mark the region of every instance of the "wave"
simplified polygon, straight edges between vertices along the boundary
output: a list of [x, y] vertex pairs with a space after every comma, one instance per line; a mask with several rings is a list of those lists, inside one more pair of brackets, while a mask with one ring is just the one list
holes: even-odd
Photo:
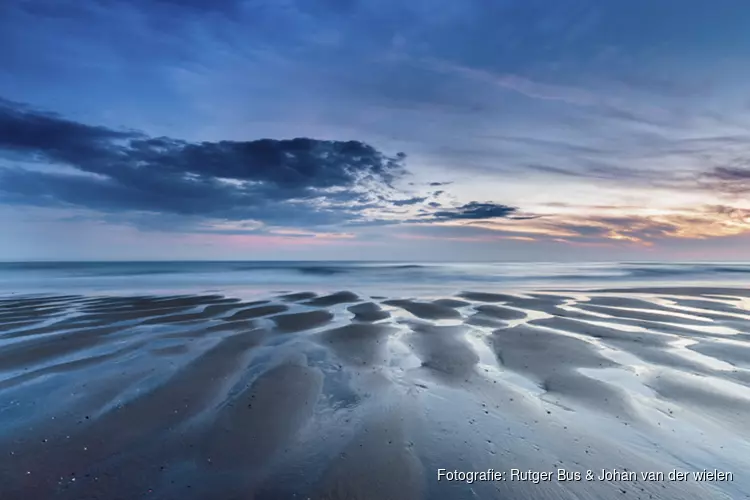
[[703, 275], [740, 274], [750, 273], [750, 265], [703, 264], [671, 264], [667, 265], [661, 264], [653, 264], [635, 267], [625, 268], [632, 276], [656, 277], [661, 276], [690, 275], [694, 275], [698, 276]]
[[0, 263], [0, 287], [11, 290], [89, 288], [103, 289], [156, 288], [180, 289], [193, 286], [200, 288], [210, 287], [218, 289], [227, 286], [252, 286], [256, 288], [287, 288], [299, 285], [329, 288], [374, 286], [390, 288], [462, 286], [472, 284], [485, 287], [540, 285], [554, 287], [556, 283], [565, 286], [610, 285], [614, 283], [663, 284], [698, 282], [737, 282], [750, 272], [750, 263], [674, 263], [642, 262], [620, 263], [445, 263], [306, 261], [224, 261], [218, 262], [196, 261], [176, 261], [172, 262], [46, 262]]

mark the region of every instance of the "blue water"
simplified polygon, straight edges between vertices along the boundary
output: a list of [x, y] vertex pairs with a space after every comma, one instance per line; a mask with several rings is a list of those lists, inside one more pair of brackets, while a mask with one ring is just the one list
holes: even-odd
[[175, 261], [171, 262], [40, 262], [0, 263], [0, 293], [167, 292], [225, 291], [243, 289], [257, 292], [287, 290], [381, 290], [385, 293], [395, 290], [466, 289], [577, 288], [626, 285], [633, 286], [713, 285], [744, 286], [750, 279], [750, 263], [659, 263], [655, 262], [621, 263], [532, 263], [526, 262], [484, 263], [345, 262], [329, 261]]

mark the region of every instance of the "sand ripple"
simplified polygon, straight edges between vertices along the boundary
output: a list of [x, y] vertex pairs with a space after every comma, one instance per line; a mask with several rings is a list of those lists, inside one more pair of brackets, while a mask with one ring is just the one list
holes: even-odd
[[[750, 291], [727, 288], [661, 288], [523, 293], [467, 291], [454, 296], [375, 297], [344, 291], [327, 294], [301, 291], [250, 302], [220, 295], [0, 297], [0, 499], [168, 498], [454, 499], [473, 498], [746, 498], [750, 484], [744, 473], [750, 466]], [[492, 467], [500, 471], [515, 468], [543, 471], [613, 468], [637, 471], [719, 469], [736, 474], [731, 483], [667, 482], [495, 482], [474, 484], [437, 482], [436, 468], [478, 470]]]

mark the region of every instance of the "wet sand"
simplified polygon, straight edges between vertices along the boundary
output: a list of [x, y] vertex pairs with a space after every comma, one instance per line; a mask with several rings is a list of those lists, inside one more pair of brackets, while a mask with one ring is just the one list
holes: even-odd
[[[0, 480], [2, 500], [29, 499], [352, 499], [623, 499], [750, 498], [750, 381], [750, 292], [732, 288], [658, 288], [497, 293], [468, 291], [441, 296], [379, 297], [347, 291], [319, 294], [306, 290], [273, 294], [251, 301], [217, 295], [128, 296], [0, 296]], [[733, 473], [733, 481], [557, 480], [557, 470], [599, 472], [602, 468], [637, 472], [714, 470]], [[553, 472], [553, 480], [454, 481], [438, 480], [437, 470], [477, 470]]]

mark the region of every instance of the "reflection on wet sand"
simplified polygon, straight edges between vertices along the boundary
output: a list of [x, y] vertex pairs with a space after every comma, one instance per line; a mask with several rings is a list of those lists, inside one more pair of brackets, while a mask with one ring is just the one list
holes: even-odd
[[[750, 482], [740, 472], [750, 469], [750, 310], [745, 309], [746, 289], [662, 288], [530, 293], [464, 292], [454, 297], [374, 297], [343, 291], [324, 295], [303, 291], [252, 302], [219, 295], [140, 296], [19, 296], [0, 298], [0, 481], [3, 499], [168, 498], [453, 499], [476, 498], [743, 498], [750, 490]], [[464, 483], [437, 481], [437, 468], [465, 470], [599, 471], [603, 468], [641, 472], [714, 469], [735, 473], [733, 482], [573, 481]]]

